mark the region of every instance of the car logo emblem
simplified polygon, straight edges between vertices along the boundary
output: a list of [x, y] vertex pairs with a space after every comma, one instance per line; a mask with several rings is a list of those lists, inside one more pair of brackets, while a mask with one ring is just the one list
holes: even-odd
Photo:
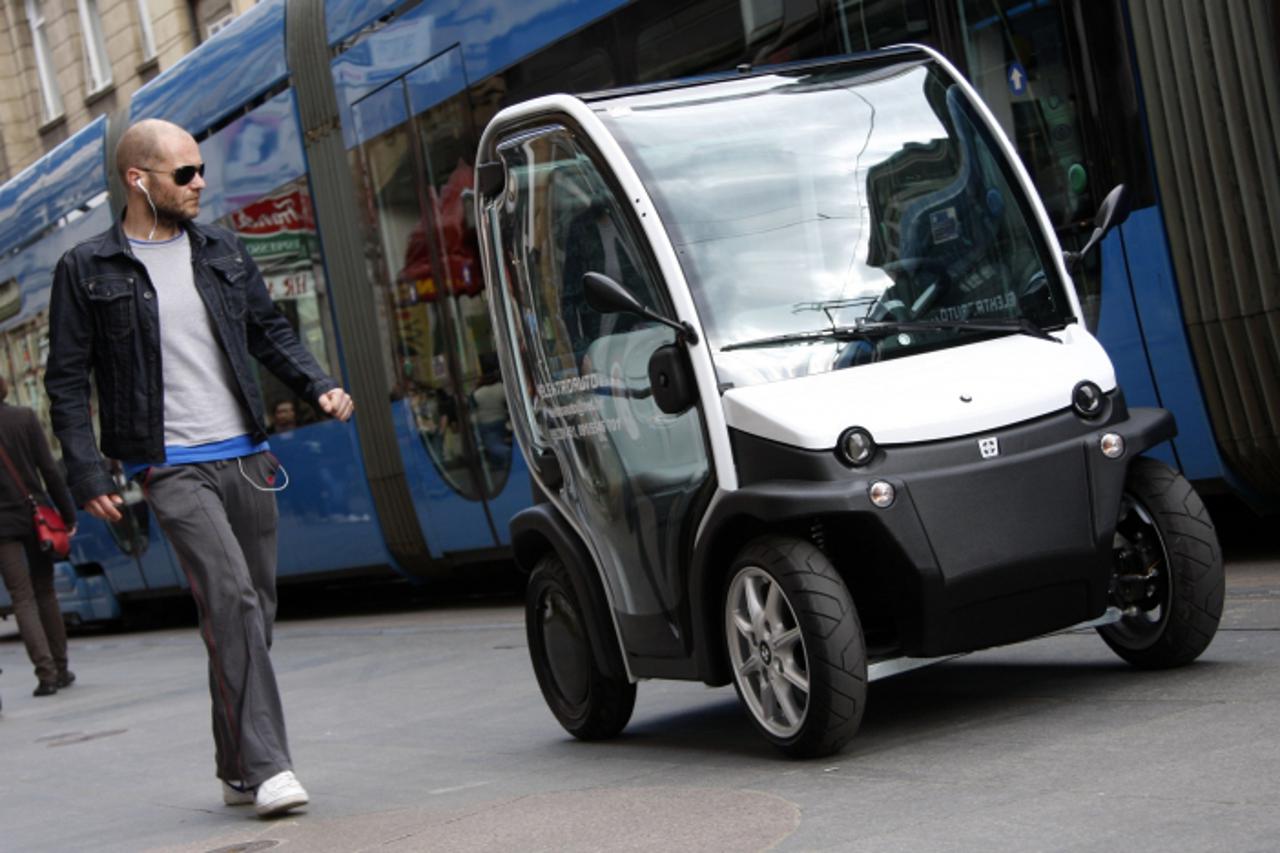
[[998, 438], [994, 437], [980, 439], [978, 443], [979, 448], [982, 458], [987, 459], [999, 456], [999, 447]]

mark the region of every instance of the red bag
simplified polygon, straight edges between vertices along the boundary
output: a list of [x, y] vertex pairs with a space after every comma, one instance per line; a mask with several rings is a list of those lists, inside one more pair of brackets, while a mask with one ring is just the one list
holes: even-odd
[[58, 511], [51, 507], [42, 505], [29, 496], [33, 509], [33, 523], [37, 541], [41, 549], [50, 552], [60, 558], [66, 558], [70, 552], [70, 533]]
[[60, 558], [68, 557], [70, 550], [70, 532], [59, 513], [54, 508], [40, 504], [33, 494], [28, 492], [7, 451], [0, 446], [0, 455], [11, 476], [22, 492], [27, 492], [26, 496], [32, 508], [34, 533], [41, 550], [47, 551]]

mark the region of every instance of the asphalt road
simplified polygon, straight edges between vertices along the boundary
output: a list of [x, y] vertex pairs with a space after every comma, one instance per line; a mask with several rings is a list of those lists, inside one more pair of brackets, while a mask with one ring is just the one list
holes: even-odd
[[566, 737], [545, 708], [528, 665], [521, 606], [513, 600], [408, 606], [395, 590], [336, 608], [312, 599], [287, 606], [274, 651], [298, 774], [313, 796], [307, 813], [261, 822], [246, 808], [224, 808], [213, 772], [204, 652], [193, 626], [75, 636], [70, 651], [77, 684], [51, 698], [31, 698], [34, 680], [11, 620], [0, 622], [0, 851], [726, 850], [971, 851], [1259, 851], [1280, 849], [1280, 550], [1265, 537], [1229, 552], [1227, 610], [1217, 639], [1197, 664], [1171, 672], [1141, 673], [1120, 662], [1090, 630], [977, 654], [872, 685], [863, 729], [836, 758], [802, 763], [780, 758], [753, 733], [732, 689], [671, 682], [643, 682], [632, 724], [617, 741], [586, 745]]

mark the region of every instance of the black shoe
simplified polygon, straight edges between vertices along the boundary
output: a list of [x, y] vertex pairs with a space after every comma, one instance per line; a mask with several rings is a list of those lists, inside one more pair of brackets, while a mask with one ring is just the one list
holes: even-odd
[[75, 674], [67, 669], [57, 674], [54, 684], [57, 688], [62, 689], [69, 687], [75, 682], [76, 678]]
[[52, 681], [40, 681], [37, 687], [33, 692], [33, 696], [40, 697], [53, 695], [57, 693], [58, 688], [56, 682]]

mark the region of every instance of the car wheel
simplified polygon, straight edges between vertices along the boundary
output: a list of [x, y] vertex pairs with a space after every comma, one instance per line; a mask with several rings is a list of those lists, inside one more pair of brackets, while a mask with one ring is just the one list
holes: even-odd
[[[559, 556], [553, 553], [545, 556], [534, 566], [526, 590], [526, 629], [531, 660], [540, 689], [551, 711], [567, 732], [583, 740], [605, 739], [616, 735], [627, 725], [634, 707], [637, 687], [627, 679], [606, 675], [595, 656], [587, 629], [587, 624], [567, 569]], [[617, 653], [616, 639], [610, 634], [606, 645]], [[620, 653], [616, 670], [622, 671]]]
[[1098, 628], [1100, 635], [1119, 656], [1137, 666], [1156, 669], [1183, 665], [1196, 659], [1207, 647], [1216, 633], [1224, 605], [1225, 583], [1221, 552], [1216, 533], [1203, 503], [1183, 476], [1156, 460], [1140, 457], [1131, 464], [1114, 539], [1114, 571], [1110, 602], [1123, 613], [1118, 622]]
[[847, 587], [823, 552], [804, 540], [773, 536], [755, 540], [742, 550], [732, 565], [724, 599], [724, 631], [735, 687], [757, 730], [774, 745], [792, 757], [813, 757], [834, 753], [853, 737], [861, 721], [865, 703], [867, 679], [865, 647], [860, 623]]

